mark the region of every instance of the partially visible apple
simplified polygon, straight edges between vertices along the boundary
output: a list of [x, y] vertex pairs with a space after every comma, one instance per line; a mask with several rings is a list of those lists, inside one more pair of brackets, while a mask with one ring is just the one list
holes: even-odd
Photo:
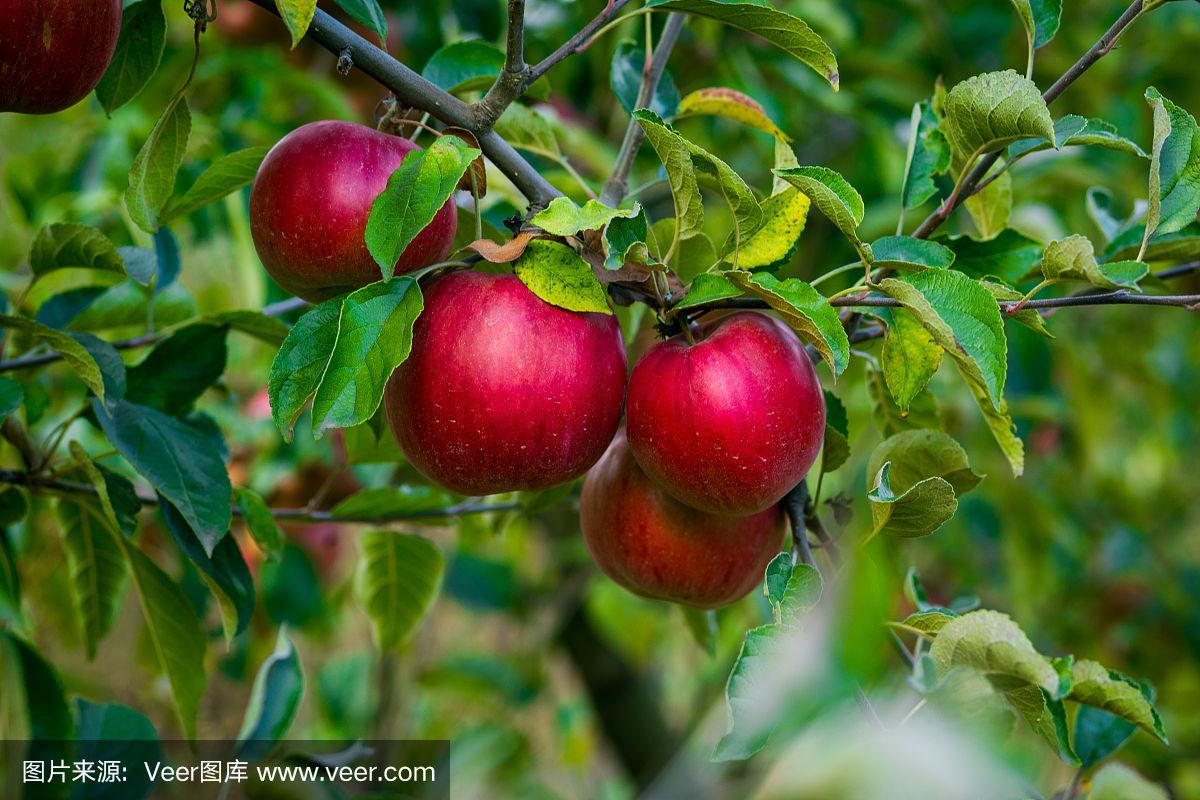
[[516, 276], [459, 271], [436, 279], [425, 288], [424, 310], [416, 322], [411, 353], [390, 378], [383, 401], [397, 442], [416, 469], [440, 485], [464, 495], [486, 495], [512, 491], [545, 489], [582, 475], [603, 453], [620, 423], [626, 378], [626, 357], [619, 324], [613, 315], [571, 312], [542, 302]]
[[0, 4], [0, 112], [46, 114], [64, 110], [81, 100], [95, 89], [111, 61], [119, 34], [122, 14], [122, 0], [3, 0]]
[[[412, 141], [342, 120], [309, 123], [288, 134], [271, 149], [260, 167], [251, 193], [250, 208], [251, 231], [259, 258], [270, 275], [283, 289], [315, 303], [382, 279], [380, 268], [365, 246], [364, 235], [372, 203], [408, 153], [419, 149]], [[457, 212], [450, 198], [402, 253], [396, 265], [397, 275], [444, 260], [450, 251], [457, 227]]]
[[698, 326], [692, 345], [680, 335], [660, 343], [646, 353], [631, 372], [627, 404], [628, 439], [635, 458], [648, 475], [681, 502], [706, 512], [738, 516], [760, 512], [779, 502], [807, 474], [819, 452], [825, 428], [824, 395], [811, 361], [797, 335], [775, 317], [745, 311]]
[[719, 516], [699, 511], [676, 501], [642, 471], [629, 449], [624, 431], [619, 431], [603, 458], [590, 470], [583, 486], [580, 507], [581, 526], [587, 548], [602, 571], [617, 583], [638, 595], [706, 609], [724, 606], [741, 598], [762, 582], [765, 567], [782, 548], [787, 526], [781, 505], [744, 517]]

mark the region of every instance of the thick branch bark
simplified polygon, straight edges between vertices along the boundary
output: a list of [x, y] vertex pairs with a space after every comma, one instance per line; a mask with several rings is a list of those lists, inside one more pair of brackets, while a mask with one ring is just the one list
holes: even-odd
[[527, 78], [530, 70], [524, 59], [524, 24], [525, 0], [508, 0], [508, 21], [506, 59], [500, 74], [483, 99], [477, 105], [475, 109], [481, 129], [486, 127], [489, 131], [511, 103], [521, 96], [528, 86]]

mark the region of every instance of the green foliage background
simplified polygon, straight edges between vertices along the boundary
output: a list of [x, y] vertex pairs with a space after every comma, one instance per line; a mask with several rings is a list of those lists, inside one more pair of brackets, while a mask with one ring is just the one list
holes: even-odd
[[[293, 533], [281, 559], [258, 568], [259, 603], [250, 631], [225, 647], [211, 598], [195, 571], [176, 558], [155, 515], [144, 547], [178, 577], [211, 631], [209, 686], [200, 704], [201, 736], [235, 736], [258, 664], [275, 648], [275, 626], [288, 622], [307, 675], [307, 691], [292, 735], [353, 736], [376, 733], [455, 740], [454, 782], [516, 797], [625, 797], [633, 790], [582, 682], [579, 662], [616, 655], [663, 711], [663, 731], [697, 726], [693, 747], [707, 752], [724, 721], [719, 696], [745, 629], [771, 618], [767, 602], [755, 596], [721, 613], [715, 658], [697, 646], [677, 610], [632, 598], [595, 573], [583, 548], [569, 495], [535, 513], [506, 512], [423, 529], [445, 555], [444, 593], [410, 647], [386, 663], [402, 676], [384, 724], [374, 721], [379, 665], [366, 616], [349, 598], [362, 526]], [[905, 568], [915, 566], [936, 601], [972, 594], [1015, 619], [1043, 653], [1093, 659], [1154, 683], [1171, 747], [1138, 733], [1120, 757], [1182, 798], [1200, 796], [1200, 447], [1200, 344], [1195, 313], [1115, 306], [1061, 311], [1049, 318], [1054, 341], [1010, 325], [1008, 400], [1028, 450], [1026, 474], [1015, 481], [958, 379], [943, 370], [931, 387], [948, 431], [965, 445], [975, 472], [988, 475], [951, 522], [930, 538], [891, 541], [876, 552], [895, 619], [908, 611], [899, 595]], [[834, 95], [816, 74], [780, 53], [712, 23], [690, 23], [670, 68], [680, 92], [723, 85], [751, 94], [794, 140], [800, 163], [829, 165], [847, 177], [867, 201], [864, 241], [894, 232], [911, 104], [927, 98], [940, 75], [950, 85], [972, 74], [1024, 65], [1025, 36], [1007, 1], [790, 0], [777, 5], [808, 20], [840, 56], [842, 90]], [[65, 220], [97, 226], [119, 244], [147, 244], [121, 205], [130, 162], [185, 73], [191, 56], [189, 24], [169, 2], [170, 33], [162, 68], [143, 94], [108, 119], [93, 99], [52, 117], [0, 116], [0, 282], [12, 305], [25, 284], [19, 269], [40, 225]], [[185, 187], [214, 158], [244, 147], [270, 144], [306, 121], [337, 117], [370, 123], [379, 92], [364, 78], [341, 79], [330, 56], [306, 41], [289, 53], [285, 36], [264, 44], [233, 43], [218, 26], [205, 35], [199, 70], [189, 94], [194, 129], [179, 184]], [[95, 661], [87, 662], [69, 607], [58, 525], [50, 502], [36, 498], [29, 518], [10, 527], [32, 638], [71, 691], [97, 701], [117, 700], [146, 712], [164, 737], [178, 725], [163, 687], [146, 679], [146, 640], [131, 599]], [[232, 335], [224, 378], [197, 405], [218, 421], [230, 446], [233, 480], [285, 505], [303, 505], [328, 474], [338, 440], [313, 441], [303, 420], [291, 445], [277, 435], [262, 395], [274, 347]], [[1200, 111], [1195, 55], [1200, 49], [1200, 7], [1174, 2], [1142, 21], [1055, 106], [1055, 112], [1104, 117], [1148, 150], [1151, 122], [1142, 89], [1152, 83], [1187, 110]], [[256, 308], [285, 298], [258, 265], [247, 224], [247, 190], [175, 223], [183, 257], [180, 281], [156, 301], [158, 324], [230, 308]], [[1100, 235], [1086, 213], [1084, 192], [1105, 185], [1125, 211], [1146, 194], [1145, 162], [1106, 151], [1078, 148], [1028, 159], [1015, 172], [1015, 226], [1044, 241], [1076, 232]], [[593, 187], [604, 182], [627, 118], [608, 87], [615, 40], [640, 34], [641, 22], [633, 22], [551, 73], [551, 89], [564, 149]], [[503, 4], [486, 0], [395, 2], [393, 55], [418, 69], [444, 43], [475, 36], [501, 41]], [[826, 480], [825, 493], [855, 498], [846, 545], [865, 534], [870, 514], [863, 499], [867, 457], [883, 435], [868, 394], [862, 358], [831, 388], [848, 407], [852, 461]], [[698, 118], [678, 126], [760, 189], [770, 186], [772, 140], [726, 120]], [[1062, 30], [1037, 58], [1034, 80], [1044, 87], [1090, 46], [1121, 9], [1111, 0], [1066, 0]], [[31, 427], [44, 432], [73, 410], [79, 382], [62, 366], [19, 374]], [[782, 275], [812, 278], [855, 257], [833, 226], [815, 213]], [[528, 52], [546, 54], [595, 13], [599, 2], [530, 1]], [[1071, 774], [1024, 731], [1030, 745], [1003, 751], [1050, 792]], [[485, 216], [496, 227], [521, 204], [514, 193], [494, 184]], [[27, 308], [83, 280], [72, 271], [41, 281]], [[671, 197], [662, 183], [640, 195], [652, 218], [671, 216]], [[351, 470], [362, 486], [384, 486], [392, 468], [372, 463]], [[71, 436], [101, 450], [96, 430], [77, 422]], [[572, 180], [555, 163], [543, 162], [547, 176], [567, 192]], [[144, 332], [141, 322], [98, 331], [110, 339]], [[642, 180], [654, 175], [653, 153], [646, 147], [638, 164]], [[575, 641], [562, 628], [592, 631], [595, 640]], [[632, 748], [656, 731], [630, 729]], [[1178, 286], [1181, 293], [1200, 291], [1195, 275]], [[728, 788], [740, 777], [735, 769], [718, 779]]]

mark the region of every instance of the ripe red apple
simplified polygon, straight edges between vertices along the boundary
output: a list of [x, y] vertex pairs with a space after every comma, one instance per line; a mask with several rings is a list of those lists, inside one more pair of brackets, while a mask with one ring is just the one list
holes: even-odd
[[3, 0], [0, 4], [0, 112], [10, 111], [29, 114], [45, 114], [60, 111], [74, 105], [95, 89], [112, 59], [119, 33], [122, 14], [122, 0], [94, 0], [90, 2], [34, 0]]
[[623, 431], [618, 432], [602, 459], [589, 471], [582, 490], [580, 516], [585, 543], [600, 569], [618, 584], [639, 595], [704, 608], [716, 608], [738, 600], [762, 582], [765, 567], [781, 549], [786, 532], [786, 518], [780, 504], [745, 517], [720, 516], [699, 511], [675, 500], [645, 474], [633, 457]]
[[805, 477], [820, 449], [825, 426], [824, 396], [816, 374], [799, 338], [779, 320], [761, 313], [742, 312], [699, 326], [692, 345], [679, 335], [656, 345], [636, 364], [631, 375], [627, 403], [628, 440], [634, 456], [646, 473], [677, 499], [702, 511], [738, 516], [762, 511], [774, 504]]
[[[258, 171], [251, 194], [250, 211], [251, 230], [259, 258], [270, 275], [283, 289], [315, 303], [382, 279], [380, 268], [366, 248], [364, 234], [372, 203], [407, 154], [419, 148], [413, 142], [353, 123], [341, 121], [324, 121], [307, 124], [285, 136], [269, 152]], [[397, 275], [444, 260], [452, 246], [457, 224], [456, 210], [451, 198], [401, 254], [396, 266]]]
[[626, 356], [618, 321], [611, 315], [567, 311], [541, 301], [514, 275], [459, 272], [437, 278], [425, 289], [424, 308], [415, 325], [411, 354], [390, 378], [383, 401], [396, 440], [416, 470], [442, 486], [464, 495], [479, 495], [545, 489], [580, 476], [604, 453], [620, 422], [626, 378]]

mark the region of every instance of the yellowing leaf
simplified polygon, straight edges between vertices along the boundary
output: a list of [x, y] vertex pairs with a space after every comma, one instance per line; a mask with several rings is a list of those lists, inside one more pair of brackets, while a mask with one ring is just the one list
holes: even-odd
[[747, 95], [732, 89], [720, 87], [711, 87], [695, 91], [680, 100], [678, 116], [709, 115], [728, 118], [769, 134], [786, 142], [792, 141], [768, 116], [763, 106]]
[[771, 265], [785, 258], [791, 251], [805, 227], [808, 212], [811, 202], [807, 196], [795, 187], [789, 187], [783, 192], [772, 196], [762, 203], [762, 224], [737, 248], [733, 236], [726, 244], [724, 258], [732, 260], [736, 252], [736, 267], [746, 269]]

